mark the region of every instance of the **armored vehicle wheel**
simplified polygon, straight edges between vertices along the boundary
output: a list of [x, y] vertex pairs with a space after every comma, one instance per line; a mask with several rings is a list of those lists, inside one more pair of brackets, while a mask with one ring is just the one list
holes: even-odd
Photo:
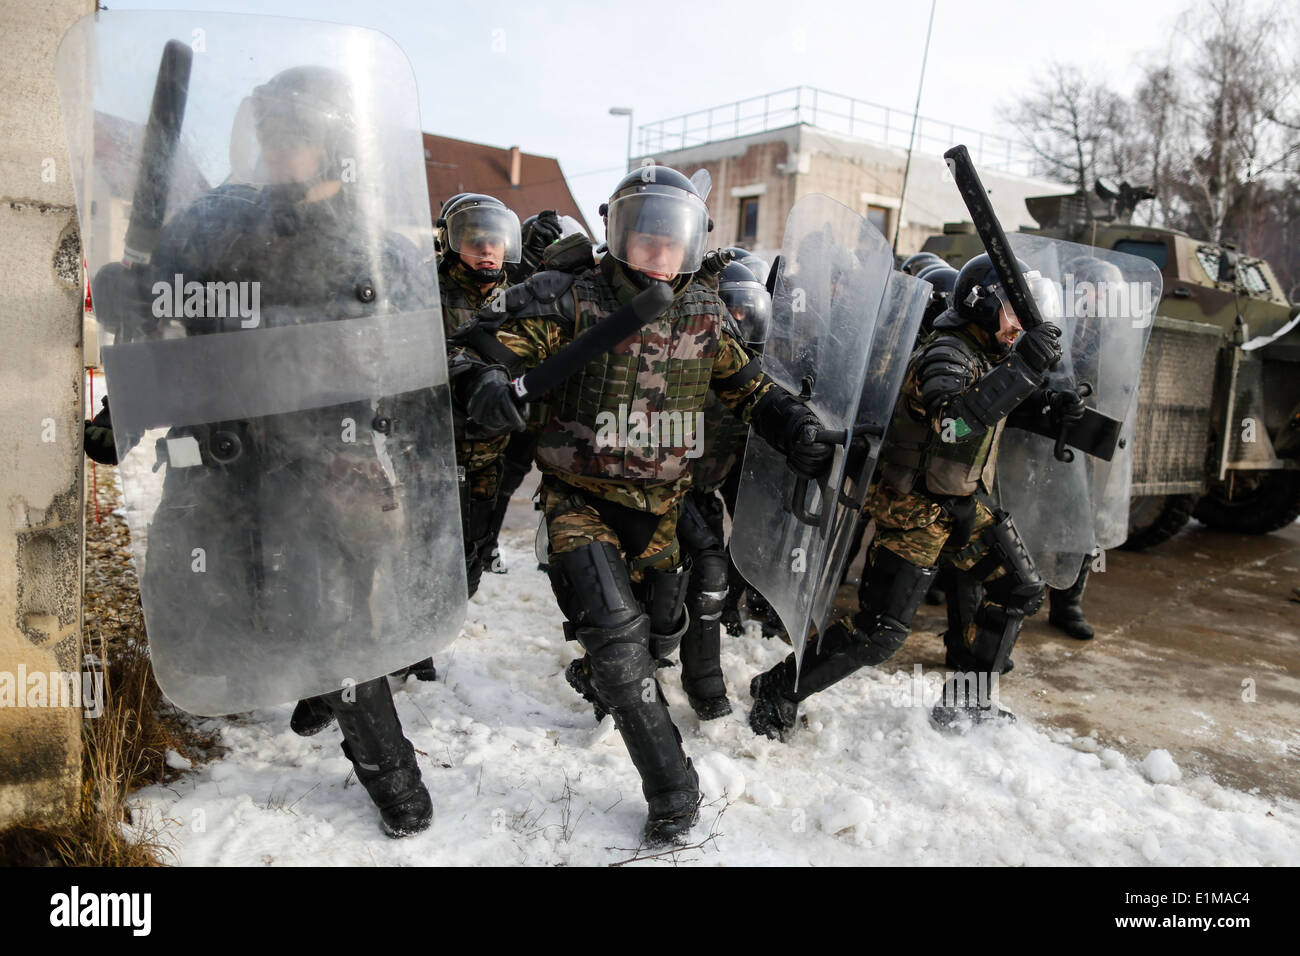
[[1277, 470], [1237, 473], [1231, 482], [1214, 483], [1197, 503], [1193, 515], [1199, 521], [1216, 530], [1250, 534], [1266, 534], [1288, 525], [1300, 515], [1300, 472]]
[[1131, 498], [1129, 517], [1129, 535], [1120, 548], [1130, 551], [1141, 551], [1167, 541], [1185, 526], [1191, 516], [1196, 499], [1191, 495], [1154, 495]]

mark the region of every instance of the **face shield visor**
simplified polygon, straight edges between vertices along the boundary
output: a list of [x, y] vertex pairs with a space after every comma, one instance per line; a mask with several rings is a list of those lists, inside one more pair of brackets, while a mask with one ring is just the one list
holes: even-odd
[[657, 278], [672, 279], [681, 274], [695, 272], [700, 268], [705, 251], [708, 228], [708, 215], [704, 203], [697, 197], [676, 188], [671, 192], [639, 192], [613, 199], [607, 211], [608, 252], [626, 265]]
[[772, 301], [764, 288], [752, 283], [724, 283], [719, 287], [719, 294], [731, 315], [738, 323], [744, 344], [751, 347], [762, 347], [766, 342], [772, 315]]
[[[515, 213], [504, 206], [492, 204], [461, 206], [446, 217], [445, 234], [448, 248], [471, 264], [471, 268], [500, 268], [501, 263], [519, 263], [521, 256], [520, 223]], [[474, 265], [476, 260], [485, 265]]]
[[254, 185], [310, 184], [342, 177], [344, 163], [350, 158], [355, 162], [355, 132], [345, 80], [322, 68], [302, 68], [294, 84], [272, 82], [259, 87], [238, 106], [232, 130], [230, 152], [233, 180]]

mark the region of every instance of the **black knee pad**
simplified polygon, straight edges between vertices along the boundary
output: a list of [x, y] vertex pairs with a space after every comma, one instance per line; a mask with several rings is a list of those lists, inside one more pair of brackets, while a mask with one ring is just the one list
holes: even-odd
[[607, 542], [597, 542], [561, 555], [550, 555], [548, 572], [556, 598], [565, 617], [577, 627], [614, 628], [623, 626], [642, 614], [642, 609], [633, 590], [624, 560], [618, 548]]
[[720, 550], [706, 550], [695, 554], [688, 590], [687, 604], [693, 619], [700, 621], [713, 621], [719, 619], [727, 600], [729, 588], [729, 568], [727, 552]]
[[593, 683], [601, 699], [612, 708], [632, 706], [639, 701], [646, 688], [646, 681], [652, 681], [655, 667], [649, 648], [650, 633], [648, 616], [641, 614], [621, 626], [612, 628], [581, 627], [576, 629], [576, 637], [589, 655], [588, 665]]
[[686, 593], [692, 576], [693, 563], [688, 555], [683, 564], [677, 568], [669, 571], [647, 570], [644, 574], [643, 592], [645, 597], [645, 609], [649, 618], [651, 654], [658, 658], [668, 657], [676, 650], [688, 625], [688, 616], [685, 612]]
[[1039, 610], [1046, 596], [1046, 584], [1034, 571], [1034, 579], [1027, 580], [1012, 570], [1007, 573], [984, 585], [985, 596], [991, 603], [1021, 612], [1023, 616], [1031, 616]]

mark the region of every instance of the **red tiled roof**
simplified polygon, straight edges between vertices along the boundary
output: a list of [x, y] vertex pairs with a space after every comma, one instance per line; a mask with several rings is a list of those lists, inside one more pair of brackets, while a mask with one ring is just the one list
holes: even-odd
[[423, 137], [428, 184], [433, 220], [437, 219], [443, 201], [460, 192], [484, 193], [499, 199], [519, 217], [520, 221], [545, 209], [555, 209], [558, 214], [573, 216], [595, 237], [570, 192], [557, 159], [520, 152], [519, 186], [510, 185], [511, 149], [491, 146], [425, 133]]

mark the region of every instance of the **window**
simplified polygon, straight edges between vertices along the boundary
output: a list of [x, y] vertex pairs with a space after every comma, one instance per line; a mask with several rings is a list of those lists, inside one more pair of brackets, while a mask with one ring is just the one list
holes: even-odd
[[748, 197], [740, 199], [739, 222], [736, 244], [751, 247], [756, 243], [757, 237], [759, 199], [755, 197]]
[[870, 223], [883, 235], [888, 236], [887, 226], [888, 222], [888, 209], [881, 206], [869, 205], [867, 211], [867, 217]]
[[1156, 241], [1130, 240], [1126, 239], [1115, 242], [1114, 251], [1142, 257], [1152, 262], [1163, 272], [1167, 263], [1167, 248], [1164, 242]]

